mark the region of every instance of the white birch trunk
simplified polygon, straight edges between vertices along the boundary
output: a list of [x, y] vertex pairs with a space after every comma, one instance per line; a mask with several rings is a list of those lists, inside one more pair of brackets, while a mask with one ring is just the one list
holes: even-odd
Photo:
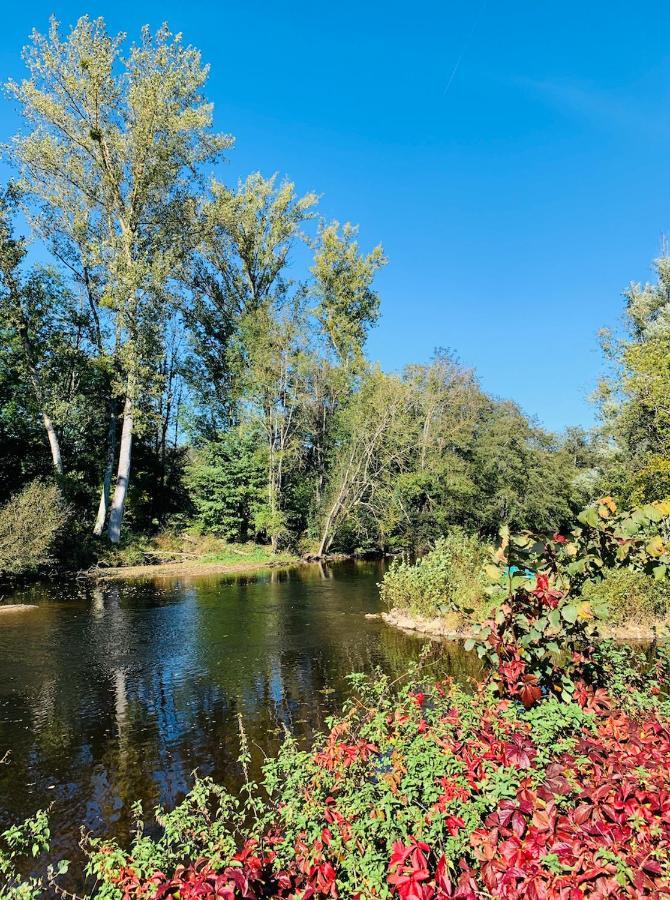
[[43, 422], [48, 436], [54, 468], [59, 475], [63, 476], [63, 467], [60, 448], [58, 438], [54, 427], [52, 421], [46, 412], [42, 412]]
[[115, 403], [110, 401], [110, 416], [107, 440], [107, 455], [103, 477], [99, 506], [93, 533], [96, 537], [100, 537], [104, 530], [109, 504], [116, 447], [116, 427], [117, 429]]
[[126, 499], [130, 473], [133, 435], [133, 400], [129, 394], [125, 401], [116, 484], [110, 510], [108, 532], [108, 536], [111, 543], [116, 544], [120, 543], [122, 521]]

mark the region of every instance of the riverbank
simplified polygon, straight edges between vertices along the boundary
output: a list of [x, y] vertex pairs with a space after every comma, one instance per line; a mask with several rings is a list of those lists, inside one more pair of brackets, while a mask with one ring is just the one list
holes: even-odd
[[100, 579], [117, 579], [149, 577], [169, 577], [250, 572], [264, 569], [299, 565], [301, 560], [297, 555], [287, 552], [274, 553], [269, 545], [246, 542], [230, 542], [212, 535], [203, 535], [188, 531], [175, 532], [163, 532], [148, 538], [144, 536], [133, 536], [119, 547], [106, 547], [95, 564], [80, 574]]
[[416, 616], [405, 610], [397, 609], [392, 609], [381, 613], [381, 619], [389, 625], [407, 632], [414, 632], [433, 637], [437, 637], [450, 640], [464, 640], [471, 636], [469, 629], [457, 621], [441, 617], [426, 617]]
[[233, 562], [202, 559], [106, 568], [96, 568], [88, 570], [86, 574], [100, 580], [122, 580], [146, 577], [183, 577], [213, 574], [243, 574], [272, 569], [284, 568], [311, 564], [298, 557], [288, 554], [281, 554], [272, 559], [263, 561], [243, 560]]
[[[465, 640], [473, 635], [471, 630], [458, 620], [445, 617], [423, 617], [414, 615], [408, 611], [395, 608], [381, 614], [381, 619], [387, 624], [401, 630], [449, 640]], [[656, 640], [663, 632], [668, 630], [669, 622], [660, 621], [647, 624], [631, 623], [616, 626], [600, 626], [602, 637], [620, 642], [649, 644]]]

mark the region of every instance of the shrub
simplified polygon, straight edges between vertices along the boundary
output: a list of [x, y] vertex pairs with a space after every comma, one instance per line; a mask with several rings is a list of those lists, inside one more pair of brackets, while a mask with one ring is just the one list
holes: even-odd
[[[652, 608], [669, 592], [670, 540], [670, 500], [645, 505], [631, 511], [619, 511], [611, 497], [603, 497], [577, 517], [579, 524], [567, 535], [539, 536], [526, 533], [511, 536], [508, 529], [501, 529], [502, 544], [494, 556], [495, 564], [484, 568], [492, 580], [489, 591], [495, 603], [490, 619], [473, 628], [474, 637], [466, 642], [466, 650], [475, 648], [492, 670], [492, 677], [502, 695], [520, 699], [529, 708], [550, 692], [568, 699], [578, 682], [598, 673], [589, 663], [600, 639], [598, 622], [609, 618], [605, 594], [619, 595], [622, 622], [635, 601], [627, 596], [632, 585], [644, 593]], [[608, 586], [606, 575], [613, 579]], [[652, 586], [652, 575], [658, 586]]]
[[57, 537], [68, 519], [68, 511], [57, 485], [34, 481], [29, 484], [19, 493], [13, 496], [0, 510], [0, 575], [20, 575], [37, 571], [52, 561], [52, 553]]
[[607, 611], [608, 619], [614, 626], [626, 623], [644, 625], [664, 620], [670, 611], [670, 584], [667, 578], [660, 580], [649, 576], [643, 572], [627, 569], [607, 569], [601, 581], [585, 582], [582, 592], [583, 599], [593, 604], [605, 604]]
[[[667, 703], [625, 710], [603, 692], [580, 687], [575, 701], [564, 703], [552, 697], [528, 712], [519, 704], [496, 698], [486, 685], [469, 695], [447, 682], [435, 683], [419, 668], [399, 691], [381, 672], [372, 679], [352, 676], [357, 695], [307, 751], [288, 738], [276, 758], [267, 763], [262, 787], [247, 782], [238, 802], [207, 780], [199, 781], [184, 802], [171, 813], [158, 812], [157, 828], [139, 829], [128, 851], [113, 841], [90, 839], [87, 846], [93, 897], [144, 898], [315, 898], [396, 897], [400, 900], [475, 900], [479, 897], [538, 898], [664, 897], [670, 885], [670, 726]], [[659, 684], [648, 678], [647, 687], [658, 692]]]
[[401, 561], [394, 561], [380, 586], [382, 599], [389, 607], [403, 609], [422, 616], [441, 616], [454, 614], [460, 618], [468, 618], [479, 611], [484, 599], [486, 580], [482, 569], [489, 557], [489, 550], [476, 535], [468, 534], [460, 528], [453, 528], [447, 536], [438, 540], [434, 550], [411, 565]]
[[[22, 872], [25, 867], [25, 860], [30, 858], [32, 863], [49, 851], [51, 835], [47, 815], [44, 811], [38, 811], [35, 816], [19, 825], [15, 825], [0, 833], [0, 900], [38, 900], [44, 896], [45, 879], [35, 875], [26, 877]], [[47, 871], [47, 881], [53, 881], [57, 876], [62, 875], [67, 871], [68, 863], [63, 861], [56, 867], [49, 865]]]

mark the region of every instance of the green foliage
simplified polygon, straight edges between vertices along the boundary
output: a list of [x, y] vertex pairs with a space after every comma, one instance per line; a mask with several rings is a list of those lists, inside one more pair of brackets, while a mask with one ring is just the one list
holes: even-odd
[[[627, 511], [618, 511], [612, 497], [604, 497], [578, 515], [578, 524], [567, 537], [557, 533], [550, 537], [529, 534], [511, 535], [507, 529], [501, 530], [503, 540], [492, 565], [487, 568], [492, 580], [490, 593], [498, 603], [491, 620], [477, 627], [474, 638], [466, 643], [466, 649], [474, 649], [494, 670], [501, 692], [518, 697], [530, 707], [545, 693], [552, 692], [567, 698], [574, 690], [576, 677], [583, 677], [598, 640], [598, 623], [609, 619], [608, 596], [618, 601], [617, 615], [624, 616], [634, 601], [626, 596], [633, 585], [645, 594], [651, 606], [668, 593], [670, 502], [662, 501]], [[653, 575], [659, 587], [650, 583]]]
[[0, 510], [0, 575], [20, 575], [35, 572], [52, 562], [52, 552], [59, 533], [63, 528], [68, 518], [68, 510], [63, 501], [58, 485], [34, 481], [13, 497]]
[[[0, 900], [38, 900], [45, 896], [45, 879], [37, 876], [25, 876], [21, 870], [26, 859], [36, 860], [49, 849], [51, 836], [46, 812], [38, 811], [35, 816], [18, 825], [14, 825], [0, 834]], [[66, 872], [69, 865], [65, 862], [61, 862], [56, 867], [48, 866], [46, 882]]]
[[592, 607], [606, 607], [608, 620], [613, 625], [649, 625], [666, 620], [670, 611], [670, 580], [666, 578], [659, 580], [638, 570], [622, 569], [604, 569], [602, 580], [585, 582], [582, 592], [582, 598], [590, 603]]
[[[362, 379], [356, 396], [341, 408], [333, 438], [333, 467], [330, 473], [330, 491], [320, 519], [326, 546], [354, 533], [361, 543], [393, 550], [425, 551], [454, 525], [494, 535], [502, 523], [514, 528], [548, 529], [566, 525], [591, 497], [594, 479], [593, 460], [583, 436], [573, 431], [562, 441], [532, 425], [513, 403], [496, 401], [484, 394], [472, 373], [461, 366], [451, 353], [439, 349], [430, 365], [408, 367], [401, 378], [385, 375], [385, 385], [375, 384], [374, 372]], [[376, 401], [379, 394], [393, 413], [393, 422], [387, 424], [387, 417]], [[365, 481], [371, 471], [373, 486]]]
[[664, 256], [655, 261], [656, 283], [643, 285], [633, 282], [626, 293], [625, 325], [626, 333], [620, 341], [605, 333], [603, 343], [605, 353], [613, 364], [612, 376], [601, 384], [600, 399], [604, 434], [613, 441], [615, 452], [611, 454], [605, 473], [607, 487], [628, 503], [639, 503], [670, 494], [670, 258]]
[[236, 429], [224, 433], [219, 440], [210, 442], [194, 451], [188, 467], [186, 483], [191, 501], [195, 508], [194, 523], [201, 531], [221, 536], [233, 541], [247, 540], [260, 510], [266, 500], [266, 455], [255, 431]]
[[158, 871], [172, 871], [179, 865], [204, 856], [218, 867], [228, 861], [234, 853], [244, 824], [245, 806], [210, 779], [197, 777], [193, 787], [181, 804], [169, 812], [159, 806], [154, 812], [159, 837], [152, 836], [145, 831], [143, 810], [138, 803], [134, 809], [136, 824], [130, 851], [123, 851], [115, 841], [88, 836], [85, 847], [88, 860], [86, 872], [102, 885], [94, 896], [105, 900], [120, 897], [120, 892], [114, 883], [120, 872], [129, 867], [140, 878], [150, 876]]
[[493, 611], [491, 619], [474, 627], [474, 636], [465, 643], [466, 650], [476, 649], [479, 658], [484, 660], [493, 672], [493, 678], [503, 696], [518, 697], [528, 709], [539, 701], [544, 694], [553, 693], [568, 701], [575, 690], [575, 681], [583, 673], [583, 664], [591, 655], [598, 637], [597, 620], [606, 614], [604, 609], [592, 607], [590, 603], [556, 587], [556, 582], [546, 574], [509, 574], [508, 594]]
[[344, 362], [360, 362], [368, 328], [377, 321], [379, 314], [379, 297], [371, 288], [375, 273], [387, 262], [380, 244], [368, 256], [361, 256], [355, 239], [358, 229], [346, 222], [340, 234], [339, 223], [334, 222], [321, 227], [312, 270], [315, 280], [314, 292], [318, 299], [316, 314], [325, 334], [336, 352], [338, 359]]
[[428, 617], [455, 614], [460, 621], [476, 619], [482, 615], [487, 581], [483, 570], [491, 552], [476, 535], [471, 535], [459, 528], [452, 528], [445, 537], [438, 540], [433, 550], [412, 565], [396, 559], [386, 573], [380, 587], [382, 600], [391, 608], [407, 610], [414, 614]]
[[493, 403], [482, 422], [473, 447], [473, 480], [477, 488], [473, 512], [477, 527], [494, 535], [503, 524], [513, 530], [528, 529], [542, 531], [558, 528], [570, 522], [582, 498], [576, 479], [578, 472], [574, 459], [554, 436], [532, 425], [514, 403]]
[[623, 709], [632, 714], [655, 711], [661, 716], [670, 716], [670, 695], [667, 690], [670, 683], [670, 645], [665, 632], [661, 635], [662, 643], [653, 647], [651, 653], [647, 648], [639, 649], [609, 640], [601, 641], [595, 649], [588, 664], [587, 673], [591, 682], [599, 684]]

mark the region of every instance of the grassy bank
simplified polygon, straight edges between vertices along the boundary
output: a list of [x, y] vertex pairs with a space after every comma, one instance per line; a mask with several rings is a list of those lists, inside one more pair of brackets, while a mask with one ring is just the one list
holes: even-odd
[[204, 574], [208, 572], [240, 572], [257, 569], [297, 564], [300, 558], [289, 552], [273, 553], [270, 546], [250, 542], [244, 543], [232, 543], [213, 536], [184, 531], [180, 532], [165, 532], [150, 538], [143, 536], [131, 536], [119, 548], [106, 548], [97, 563], [90, 571], [94, 574], [107, 578], [119, 578], [157, 575]]

